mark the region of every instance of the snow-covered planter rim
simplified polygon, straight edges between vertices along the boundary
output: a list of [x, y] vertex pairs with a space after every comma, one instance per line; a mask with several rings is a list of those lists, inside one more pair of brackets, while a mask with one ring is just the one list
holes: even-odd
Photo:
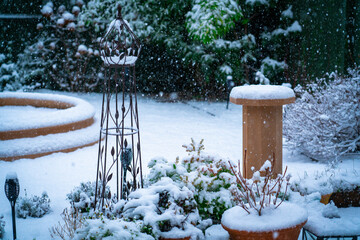
[[264, 106], [270, 106], [283, 105], [291, 103], [295, 101], [295, 95], [294, 91], [290, 88], [284, 86], [266, 85], [249, 85], [247, 86], [240, 86], [232, 88], [230, 95], [230, 101], [236, 104], [241, 105]]
[[[0, 134], [3, 133], [9, 136], [9, 132], [30, 131], [34, 133], [28, 136], [24, 135], [20, 137], [28, 137], [40, 135], [44, 135], [44, 133], [39, 133], [39, 129], [45, 129], [52, 133], [66, 132], [71, 130], [83, 128], [91, 125], [94, 121], [93, 117], [95, 113], [93, 106], [84, 100], [73, 97], [66, 96], [55, 94], [29, 93], [9, 92], [0, 93], [0, 106], [10, 105], [21, 106], [29, 105], [37, 107], [58, 108], [58, 111], [47, 113], [45, 118], [43, 115], [35, 119], [23, 121], [19, 120], [19, 122], [12, 122], [0, 121]], [[38, 131], [38, 133], [34, 132]]]
[[297, 205], [290, 203], [284, 202], [277, 208], [265, 208], [262, 215], [260, 217], [257, 213], [249, 214], [245, 211], [239, 206], [236, 206], [225, 211], [222, 217], [222, 225], [230, 229], [239, 231], [258, 232], [266, 232], [284, 229], [293, 227], [306, 222], [308, 217], [307, 210]]

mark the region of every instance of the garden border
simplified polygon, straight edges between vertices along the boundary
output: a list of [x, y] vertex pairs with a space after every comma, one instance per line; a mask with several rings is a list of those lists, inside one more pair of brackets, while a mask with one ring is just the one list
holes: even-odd
[[[20, 138], [29, 138], [38, 136], [43, 135], [60, 133], [64, 133], [70, 131], [81, 129], [90, 126], [94, 123], [94, 110], [91, 108], [85, 119], [79, 119], [76, 121], [65, 121], [61, 124], [52, 124], [48, 126], [44, 127], [26, 128], [16, 130], [0, 131], [0, 140], [8, 140]], [[25, 94], [21, 93], [19, 97], [15, 97], [13, 94], [6, 94], [4, 97], [0, 95], [0, 106], [26, 106], [28, 105], [36, 107], [54, 108], [61, 109], [66, 109], [63, 111], [67, 111], [67, 109], [74, 108], [74, 110], [84, 109], [89, 106], [81, 102], [77, 101], [70, 102], [68, 97], [65, 96], [64, 99], [58, 100], [49, 100], [47, 94], [44, 93], [45, 99], [29, 98], [31, 94]], [[60, 118], [63, 112], [59, 112], [55, 114]], [[39, 94], [35, 94], [35, 96], [39, 96]]]
[[[19, 139], [34, 138], [34, 142], [36, 137], [43, 137], [50, 134], [66, 134], [73, 131], [82, 129], [93, 126], [95, 119], [94, 120], [95, 110], [91, 104], [81, 99], [57, 94], [27, 93], [8, 92], [0, 94], [0, 106], [28, 106], [50, 108], [55, 108], [60, 110], [49, 114], [46, 118], [40, 119], [40, 123], [27, 122], [29, 124], [18, 125], [9, 123], [2, 126], [3, 129], [0, 129], [0, 140], [5, 142]], [[25, 152], [18, 154], [12, 154], [0, 156], [0, 159], [6, 161], [11, 161], [23, 158], [30, 158], [32, 159], [48, 155], [54, 153], [65, 152], [65, 153], [74, 151], [78, 149], [96, 144], [99, 140], [89, 139], [79, 143], [78, 145], [68, 146], [62, 148], [52, 149], [47, 151], [33, 152]], [[5, 129], [9, 126], [9, 130]]]

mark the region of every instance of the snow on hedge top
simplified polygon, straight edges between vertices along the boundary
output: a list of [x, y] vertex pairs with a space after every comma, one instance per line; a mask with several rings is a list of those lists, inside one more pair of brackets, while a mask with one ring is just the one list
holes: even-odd
[[58, 109], [57, 111], [49, 112], [44, 116], [43, 114], [36, 117], [34, 116], [30, 119], [26, 118], [26, 112], [24, 118], [20, 117], [16, 119], [16, 122], [12, 121], [0, 121], [0, 131], [10, 131], [26, 129], [39, 128], [47, 127], [57, 125], [62, 125], [85, 120], [93, 117], [95, 113], [93, 106], [84, 100], [73, 97], [66, 96], [54, 94], [31, 93], [13, 92], [4, 92], [0, 94], [0, 100], [8, 98], [24, 99], [29, 99], [49, 101], [57, 101], [63, 103], [69, 104], [71, 107], [64, 109]]
[[234, 207], [229, 209], [225, 211], [222, 217], [222, 224], [228, 228], [240, 231], [252, 231], [256, 232], [263, 231], [272, 231], [292, 227], [302, 223], [306, 221], [308, 217], [307, 210], [295, 204], [284, 202], [277, 208], [264, 208], [261, 217], [255, 211], [249, 214], [243, 209], [239, 206]]
[[295, 97], [295, 95], [294, 91], [290, 88], [282, 86], [268, 85], [247, 85], [249, 86], [244, 86], [234, 87], [231, 91], [230, 96], [231, 98], [242, 99], [264, 100], [279, 99], [286, 99]]

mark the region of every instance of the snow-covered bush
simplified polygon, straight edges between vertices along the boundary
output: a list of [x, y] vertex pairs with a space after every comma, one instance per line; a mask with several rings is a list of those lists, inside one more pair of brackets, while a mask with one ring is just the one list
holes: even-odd
[[284, 135], [289, 142], [289, 146], [304, 153], [308, 156], [316, 160], [333, 161], [339, 156], [346, 153], [355, 152], [360, 150], [360, 106], [359, 102], [360, 96], [360, 69], [349, 70], [350, 75], [346, 77], [341, 77], [334, 73], [330, 75], [329, 79], [320, 79], [309, 85], [305, 88], [299, 86], [294, 90], [300, 96], [294, 104], [290, 104], [285, 108], [284, 121]]
[[22, 86], [19, 75], [18, 73], [16, 64], [12, 62], [7, 61], [7, 59], [5, 55], [0, 53], [0, 91], [9, 90], [9, 91], [18, 89]]
[[253, 169], [253, 175], [251, 179], [245, 179], [239, 171], [236, 171], [231, 165], [232, 171], [236, 177], [237, 185], [233, 185], [231, 188], [235, 198], [238, 200], [239, 206], [245, 210], [249, 214], [255, 213], [260, 216], [262, 215], [264, 209], [274, 209], [280, 206], [287, 196], [287, 191], [291, 175], [290, 174], [286, 175], [287, 167], [283, 174], [279, 174], [274, 178], [273, 168], [273, 164], [268, 160], [266, 160], [262, 167], [257, 170]]
[[[74, 231], [74, 239], [101, 239], [109, 237], [105, 239], [159, 239], [159, 237], [172, 237], [176, 236], [183, 237], [193, 235], [195, 240], [197, 236], [203, 237], [203, 232], [195, 226], [208, 226], [210, 221], [201, 221], [197, 208], [197, 204], [193, 197], [193, 193], [187, 187], [175, 182], [170, 178], [166, 177], [162, 177], [159, 181], [146, 187], [130, 193], [127, 200], [121, 200], [115, 204], [112, 210], [112, 216], [100, 213], [95, 213], [83, 214], [84, 218], [80, 218], [81, 226]], [[53, 229], [59, 232], [70, 232], [67, 230], [63, 231], [65, 224]]]
[[[94, 208], [95, 196], [96, 186], [96, 182], [82, 182], [79, 186], [75, 187], [68, 195], [67, 193], [67, 198], [70, 202], [72, 208], [81, 213], [90, 212], [91, 209]], [[114, 196], [112, 196], [110, 190], [109, 186], [106, 186], [105, 193], [106, 197], [105, 198], [106, 203], [105, 205], [106, 211], [108, 214], [111, 210], [113, 206], [114, 200]], [[101, 184], [100, 181], [99, 184]]]
[[[211, 45], [216, 48], [222, 48], [222, 52], [212, 56], [214, 62], [220, 58], [222, 65], [219, 70], [226, 69], [222, 67], [227, 65], [229, 70], [223, 74], [235, 74], [236, 78], [241, 77], [247, 81], [259, 81], [255, 78], [250, 76], [250, 72], [254, 73], [258, 71], [273, 83], [281, 83], [285, 80], [281, 73], [288, 67], [284, 60], [289, 53], [283, 50], [283, 45], [289, 45], [302, 29], [298, 22], [293, 19], [292, 5], [286, 4], [279, 4], [277, 0], [273, 0], [255, 1], [251, 0], [240, 2], [229, 0], [214, 1], [212, 0], [196, 0], [187, 16], [186, 26], [190, 36], [205, 43], [212, 43]], [[232, 73], [239, 65], [244, 73], [240, 76], [236, 76], [239, 72]], [[237, 34], [227, 34], [230, 30]], [[235, 51], [236, 55], [231, 53]]]
[[[106, 188], [106, 193], [109, 197], [107, 206], [103, 212], [94, 210], [93, 206], [95, 191], [95, 183], [87, 182], [77, 187], [67, 196], [71, 204], [70, 213], [78, 213], [64, 215], [64, 223], [52, 228], [52, 234], [59, 236], [73, 234], [75, 239], [101, 239], [105, 237], [109, 239], [156, 239], [176, 236], [181, 237], [186, 237], [191, 235], [193, 239], [204, 238], [203, 231], [212, 224], [220, 221], [222, 213], [229, 208], [235, 205], [229, 186], [236, 184], [235, 176], [231, 173], [229, 162], [203, 153], [204, 148], [203, 141], [196, 142], [192, 139], [191, 143], [183, 146], [190, 155], [181, 160], [177, 159], [175, 163], [169, 163], [166, 159], [160, 158], [152, 159], [149, 163], [150, 172], [145, 181], [145, 188], [138, 189], [130, 193], [127, 199], [116, 200], [111, 194], [110, 189]], [[75, 225], [70, 230], [65, 227], [68, 225]]]
[[141, 232], [141, 230], [143, 227], [143, 221], [126, 221], [123, 219], [110, 220], [108, 219], [86, 219], [85, 226], [76, 231], [72, 239], [77, 240], [89, 239], [94, 240], [100, 240], [104, 239], [111, 240], [154, 240], [153, 237], [145, 233]]
[[195, 201], [196, 201], [200, 216], [204, 219], [210, 218], [215, 223], [220, 222], [223, 212], [229, 208], [233, 207], [235, 204], [234, 200], [229, 189], [232, 184], [235, 184], [236, 180], [234, 176], [231, 172], [229, 162], [217, 157], [216, 157], [203, 153], [204, 147], [203, 140], [196, 142], [192, 139], [190, 144], [183, 146], [190, 155], [181, 160], [177, 158], [176, 163], [169, 163], [164, 159], [153, 159], [149, 164], [150, 172], [148, 177], [150, 184], [158, 181], [163, 177], [169, 177], [175, 181], [184, 185], [193, 192]]
[[129, 195], [129, 200], [125, 202], [119, 202], [116, 209], [121, 211], [123, 217], [130, 219], [142, 219], [144, 226], [143, 231], [151, 234], [157, 239], [160, 237], [167, 238], [176, 236], [180, 238], [191, 236], [203, 236], [201, 230], [195, 227], [201, 220], [197, 209], [197, 205], [192, 192], [187, 187], [173, 181], [171, 178], [163, 177], [157, 182], [145, 188], [136, 190]]
[[203, 153], [204, 147], [202, 139], [198, 144], [192, 139], [191, 143], [183, 146], [190, 155], [177, 162], [186, 169], [185, 173], [181, 175], [181, 179], [190, 190], [194, 192], [194, 197], [198, 205], [199, 213], [203, 219], [210, 218], [216, 223], [220, 223], [223, 212], [229, 208], [233, 207], [236, 204], [229, 189], [231, 185], [236, 184], [236, 179], [230, 169], [229, 161], [224, 160], [218, 157], [213, 156]]
[[5, 231], [5, 220], [3, 219], [4, 217], [1, 213], [0, 218], [0, 239], [2, 239], [4, 235]]
[[51, 238], [56, 240], [57, 236], [63, 240], [73, 239], [77, 230], [80, 229], [85, 226], [85, 221], [80, 212], [73, 208], [69, 209], [65, 208], [61, 216], [63, 223], [59, 222], [58, 223], [58, 224], [54, 226], [49, 229]]
[[[115, 17], [117, 10], [117, 4], [122, 5], [122, 15], [130, 24], [135, 33], [140, 37], [144, 46], [139, 61], [141, 68], [137, 68], [138, 78], [138, 87], [144, 92], [153, 92], [151, 93], [182, 91], [190, 97], [199, 96], [204, 97], [218, 95], [225, 92], [226, 76], [231, 75], [237, 84], [257, 81], [254, 76], [256, 71], [260, 71], [273, 83], [281, 83], [285, 80], [282, 74], [287, 65], [284, 60], [289, 53], [284, 46], [294, 42], [302, 28], [294, 18], [291, 5], [284, 3], [279, 4], [278, 0], [261, 1], [205, 0], [164, 1], [150, 0], [146, 1], [132, 0], [90, 0], [80, 14], [85, 26], [91, 28], [100, 33], [105, 29], [109, 21]], [[267, 58], [275, 61], [266, 61]]]
[[150, 172], [149, 174], [145, 180], [147, 181], [147, 185], [156, 183], [157, 182], [163, 177], [168, 177], [172, 179], [173, 181], [177, 182], [181, 182], [181, 178], [180, 175], [186, 171], [180, 167], [178, 167], [178, 165], [174, 163], [170, 163], [164, 158], [159, 157], [153, 159], [149, 161], [148, 166], [149, 170], [150, 168]]
[[324, 171], [318, 172], [311, 174], [305, 172], [303, 177], [299, 176], [297, 178], [293, 178], [291, 182], [291, 190], [297, 192], [298, 192], [302, 195], [309, 195], [318, 192], [322, 195], [330, 194], [335, 192], [350, 191], [360, 187], [360, 174], [354, 170], [355, 171], [346, 171], [342, 169], [338, 168], [329, 168]]
[[67, 10], [64, 5], [56, 7], [52, 2], [49, 2], [42, 7], [43, 20], [37, 26], [39, 33], [35, 43], [27, 47], [22, 54], [19, 55], [18, 64], [20, 68], [25, 82], [30, 85], [37, 85], [50, 88], [69, 91], [91, 91], [97, 89], [102, 78], [102, 66], [100, 56], [98, 49], [97, 37], [92, 29], [87, 28], [78, 17], [84, 1], [78, 0], [71, 10]]
[[222, 36], [231, 30], [235, 26], [235, 22], [241, 18], [242, 14], [241, 9], [237, 2], [233, 0], [195, 0], [192, 10], [186, 14], [188, 19], [186, 25], [190, 36], [203, 42], [208, 43]]
[[27, 197], [27, 194], [25, 190], [25, 197], [19, 197], [19, 198], [16, 203], [16, 211], [17, 217], [23, 218], [32, 217], [39, 218], [43, 216], [51, 211], [50, 204], [50, 200], [46, 192], [43, 192], [41, 196], [40, 197], [35, 195], [31, 197]]

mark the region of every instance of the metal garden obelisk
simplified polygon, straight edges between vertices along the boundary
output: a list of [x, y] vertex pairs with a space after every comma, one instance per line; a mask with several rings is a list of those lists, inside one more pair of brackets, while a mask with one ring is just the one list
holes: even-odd
[[122, 18], [120, 5], [118, 7], [118, 15], [116, 19], [111, 22], [104, 36], [100, 42], [100, 53], [105, 66], [101, 120], [100, 127], [99, 147], [96, 180], [95, 207], [102, 210], [104, 207], [104, 202], [111, 197], [111, 193], [106, 190], [107, 183], [112, 179], [116, 179], [116, 194], [117, 198], [126, 199], [129, 192], [143, 186], [141, 155], [139, 123], [138, 112], [136, 89], [135, 64], [139, 56], [141, 48], [140, 42], [132, 30], [127, 21]]

